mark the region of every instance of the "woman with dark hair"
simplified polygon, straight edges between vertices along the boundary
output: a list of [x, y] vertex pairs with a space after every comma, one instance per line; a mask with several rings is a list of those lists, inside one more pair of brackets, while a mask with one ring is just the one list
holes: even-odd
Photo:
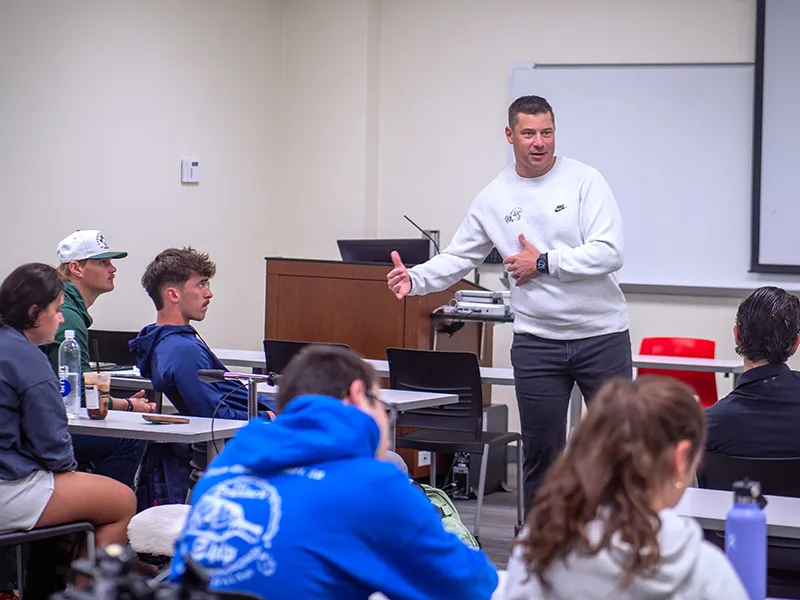
[[747, 600], [747, 594], [721, 550], [704, 541], [700, 527], [693, 520], [679, 516], [672, 510], [693, 480], [704, 447], [706, 431], [703, 411], [687, 387], [670, 378], [644, 377], [636, 381], [614, 380], [605, 385], [598, 393], [563, 453], [547, 474], [510, 561], [505, 596], [507, 600], [540, 599], [708, 599]]
[[61, 397], [59, 383], [39, 345], [53, 341], [56, 330], [62, 321], [63, 284], [53, 267], [38, 263], [30, 263], [17, 268], [0, 284], [0, 507], [0, 532], [25, 530], [80, 520], [92, 522], [96, 528], [96, 543], [98, 547], [113, 543], [127, 544], [127, 525], [136, 508], [135, 496], [130, 488], [109, 478], [75, 471], [76, 467], [64, 404]]

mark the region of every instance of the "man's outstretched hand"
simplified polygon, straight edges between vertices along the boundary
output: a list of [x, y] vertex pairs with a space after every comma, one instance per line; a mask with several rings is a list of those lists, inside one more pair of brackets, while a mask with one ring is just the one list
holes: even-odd
[[411, 292], [411, 280], [407, 269], [401, 260], [399, 253], [396, 251], [392, 251], [391, 255], [394, 267], [387, 275], [388, 288], [394, 293], [397, 299], [402, 299]]

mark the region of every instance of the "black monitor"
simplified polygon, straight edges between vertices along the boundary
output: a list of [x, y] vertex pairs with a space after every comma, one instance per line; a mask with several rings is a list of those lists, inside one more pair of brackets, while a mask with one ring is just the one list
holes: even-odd
[[425, 238], [412, 238], [408, 239], [362, 239], [336, 240], [343, 262], [392, 264], [391, 251], [397, 251], [405, 265], [414, 265], [426, 262], [430, 257], [430, 241]]
[[90, 357], [92, 361], [95, 360], [94, 353], [94, 340], [97, 340], [97, 345], [100, 355], [99, 359], [101, 363], [112, 363], [117, 368], [130, 368], [136, 365], [136, 358], [130, 350], [128, 344], [129, 341], [137, 337], [138, 332], [132, 331], [113, 331], [89, 329], [88, 334]]

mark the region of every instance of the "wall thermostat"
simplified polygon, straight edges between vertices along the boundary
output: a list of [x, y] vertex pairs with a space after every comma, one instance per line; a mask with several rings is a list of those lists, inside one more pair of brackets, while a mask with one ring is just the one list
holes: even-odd
[[200, 167], [199, 160], [195, 159], [183, 159], [181, 162], [181, 183], [200, 183]]

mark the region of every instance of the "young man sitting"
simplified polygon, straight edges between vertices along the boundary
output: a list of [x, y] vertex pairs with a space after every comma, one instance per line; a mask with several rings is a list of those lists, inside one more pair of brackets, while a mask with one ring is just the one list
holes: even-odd
[[498, 575], [484, 553], [469, 548], [444, 529], [438, 515], [424, 494], [414, 488], [398, 467], [382, 460], [389, 445], [388, 420], [375, 371], [355, 354], [342, 348], [307, 347], [289, 363], [281, 379], [278, 400], [279, 415], [275, 421], [253, 420], [228, 443], [195, 488], [187, 523], [176, 544], [171, 577], [180, 581], [189, 555], [210, 573], [212, 589], [252, 592], [264, 598], [366, 600], [373, 592], [383, 592], [390, 600], [489, 599], [497, 585]]
[[[203, 321], [213, 295], [210, 288], [210, 280], [216, 273], [216, 267], [207, 254], [188, 248], [179, 249], [171, 248], [160, 253], [148, 266], [142, 278], [142, 284], [157, 309], [156, 322], [143, 328], [137, 337], [130, 342], [130, 348], [137, 359], [137, 365], [142, 375], [151, 379], [155, 389], [165, 394], [181, 413], [196, 416], [229, 419], [247, 419], [247, 405], [248, 393], [245, 386], [235, 381], [205, 383], [198, 380], [198, 369], [225, 369], [225, 367], [191, 325], [191, 321]], [[274, 400], [264, 395], [259, 395], [262, 416], [271, 417], [267, 410], [274, 406]]]
[[744, 359], [745, 370], [736, 387], [729, 395], [706, 410], [708, 429], [706, 451], [724, 455], [758, 458], [800, 458], [800, 373], [791, 370], [786, 362], [796, 351], [800, 342], [800, 299], [777, 287], [762, 287], [748, 296], [739, 306], [734, 327], [736, 350]]
[[[63, 341], [67, 330], [73, 330], [81, 351], [81, 372], [90, 370], [90, 351], [88, 339], [88, 328], [94, 323], [88, 311], [100, 296], [114, 291], [117, 268], [111, 260], [126, 258], [128, 252], [112, 251], [99, 230], [78, 230], [63, 239], [57, 246], [58, 274], [65, 283], [64, 302], [62, 309], [63, 322], [58, 328], [53, 342], [41, 346], [50, 360], [53, 371], [58, 375], [60, 345]], [[93, 473], [115, 479], [133, 488], [135, 477], [147, 448], [147, 442], [142, 440], [80, 435], [72, 435], [75, 456], [80, 464], [91, 464]], [[153, 413], [156, 407], [145, 398], [142, 390], [128, 398], [111, 398], [111, 408], [117, 410]]]

